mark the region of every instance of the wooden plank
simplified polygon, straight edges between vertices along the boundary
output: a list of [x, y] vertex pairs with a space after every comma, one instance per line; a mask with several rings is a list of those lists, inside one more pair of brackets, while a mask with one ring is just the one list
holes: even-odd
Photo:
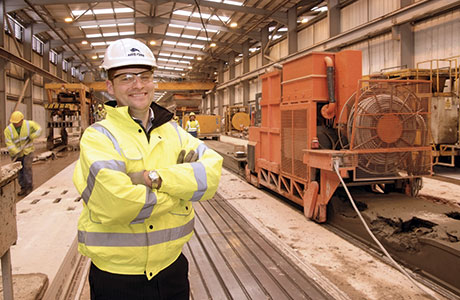
[[[289, 274], [290, 281], [303, 291], [307, 295], [313, 299], [324, 299], [331, 298], [327, 293], [320, 288], [300, 270], [294, 265], [283, 255], [278, 251], [256, 231], [254, 227], [247, 222], [227, 201], [217, 201], [212, 204], [217, 204], [220, 206], [219, 210], [222, 215], [229, 214], [232, 218], [225, 218], [228, 220], [232, 220], [238, 223], [243, 228], [248, 228], [244, 231], [248, 236], [239, 235], [240, 240], [247, 245], [254, 243], [258, 245], [267, 255], [278, 268], [281, 269], [284, 274]], [[266, 264], [270, 264], [270, 262], [265, 262]], [[283, 280], [283, 285], [285, 284]]]
[[[267, 256], [262, 252], [260, 248], [250, 248], [246, 242], [239, 237], [236, 233], [240, 234], [244, 234], [244, 230], [233, 222], [236, 226], [229, 227], [226, 222], [232, 221], [227, 218], [224, 218], [215, 211], [212, 205], [213, 202], [203, 203], [203, 207], [220, 229], [222, 233], [231, 245], [237, 254], [250, 271], [251, 275], [255, 277], [260, 288], [265, 290], [267, 294], [269, 294], [271, 299], [280, 299], [287, 298], [288, 292], [279, 284], [277, 280], [273, 278], [267, 268], [270, 269], [275, 266], [274, 262], [268, 259], [262, 259]], [[305, 295], [294, 292], [296, 299], [305, 299]], [[242, 284], [245, 286], [251, 283], [241, 279]], [[287, 285], [287, 288], [296, 288], [293, 286]], [[281, 274], [279, 268], [277, 273]], [[287, 279], [285, 283], [290, 283]]]
[[[203, 202], [198, 204], [195, 208], [200, 219], [206, 225], [206, 229], [217, 247], [224, 257], [226, 264], [230, 269], [231, 272], [235, 274], [238, 282], [230, 286], [231, 282], [226, 280], [224, 281], [231, 293], [238, 293], [233, 296], [233, 299], [242, 299], [245, 290], [250, 299], [265, 299], [267, 296], [265, 291], [258, 283], [250, 269], [247, 265], [248, 262], [239, 256], [231, 244], [227, 241], [226, 236], [227, 232], [221, 232], [216, 225], [215, 222], [219, 222], [219, 220], [213, 220], [202, 207], [208, 203]], [[239, 293], [242, 293], [242, 296], [238, 296]], [[206, 247], [209, 244], [205, 243]]]

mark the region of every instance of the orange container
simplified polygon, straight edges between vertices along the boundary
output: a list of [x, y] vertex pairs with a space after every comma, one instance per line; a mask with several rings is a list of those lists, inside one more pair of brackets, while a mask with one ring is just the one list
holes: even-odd
[[330, 53], [317, 52], [313, 52], [304, 56], [283, 64], [283, 90], [283, 95], [282, 99], [283, 103], [310, 101], [327, 101], [328, 99], [326, 73], [326, 65], [324, 61], [325, 56], [329, 56], [334, 62], [334, 54]]

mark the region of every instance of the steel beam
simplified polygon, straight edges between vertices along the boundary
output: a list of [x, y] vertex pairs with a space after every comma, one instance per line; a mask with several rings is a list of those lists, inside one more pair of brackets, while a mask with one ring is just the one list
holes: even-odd
[[32, 63], [9, 52], [5, 49], [2, 47], [0, 47], [0, 57], [5, 59], [10, 62], [15, 64], [25, 69], [50, 80], [60, 82], [62, 83], [66, 83], [66, 81], [60, 78], [49, 72], [44, 70], [40, 67], [36, 66]]
[[[155, 91], [182, 91], [203, 90], [212, 90], [216, 84], [213, 82], [195, 82], [183, 81], [181, 82], [158, 82]], [[98, 81], [96, 82], [86, 83], [87, 86], [97, 92], [106, 91], [106, 85], [105, 81]]]

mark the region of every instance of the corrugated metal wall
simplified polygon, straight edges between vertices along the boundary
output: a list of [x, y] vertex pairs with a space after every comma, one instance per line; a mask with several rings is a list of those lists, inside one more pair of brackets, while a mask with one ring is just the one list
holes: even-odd
[[391, 33], [381, 35], [345, 48], [344, 49], [362, 50], [362, 70], [364, 76], [372, 73], [379, 72], [383, 69], [393, 68], [399, 66], [400, 66], [399, 41], [392, 39]]
[[428, 19], [422, 22], [415, 24], [414, 31], [415, 56], [414, 60], [416, 63], [426, 60], [444, 58], [460, 55], [460, 9], [448, 13]]
[[341, 24], [341, 31], [344, 32], [375, 19], [384, 15], [392, 12], [400, 8], [400, 0], [359, 0], [341, 9], [341, 16], [340, 20]]

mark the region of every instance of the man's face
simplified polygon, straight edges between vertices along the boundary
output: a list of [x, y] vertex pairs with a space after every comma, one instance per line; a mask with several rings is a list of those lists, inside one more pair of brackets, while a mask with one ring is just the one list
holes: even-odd
[[195, 120], [195, 116], [193, 114], [191, 117], [190, 115], [190, 120], [193, 121]]
[[154, 94], [153, 71], [145, 68], [124, 68], [115, 71], [112, 80], [107, 80], [107, 89], [109, 93], [115, 97], [119, 106], [128, 106], [133, 109], [140, 110], [147, 110], [154, 98]]
[[21, 121], [17, 123], [13, 123], [14, 127], [17, 128], [21, 127], [23, 123], [23, 120], [21, 120]]

